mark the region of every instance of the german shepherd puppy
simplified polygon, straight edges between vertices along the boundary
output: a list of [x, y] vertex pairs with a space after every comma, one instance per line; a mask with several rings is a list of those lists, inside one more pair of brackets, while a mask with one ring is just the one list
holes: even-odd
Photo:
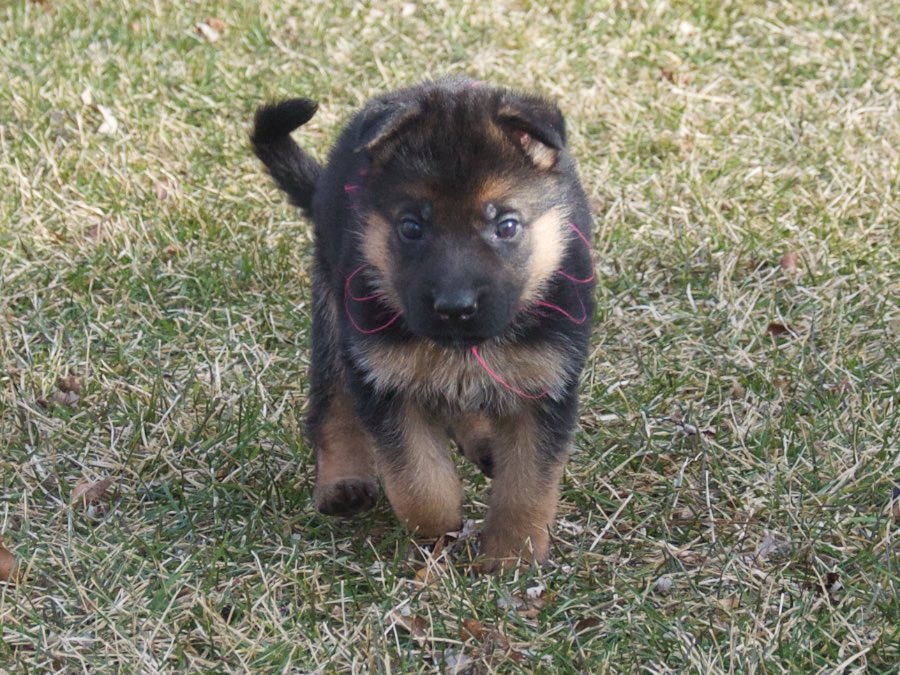
[[430, 537], [461, 528], [463, 491], [449, 452], [448, 438], [454, 440], [463, 454], [492, 479], [490, 506], [480, 539], [485, 569], [496, 570], [517, 561], [546, 561], [562, 473], [576, 425], [579, 376], [585, 363], [594, 306], [590, 211], [566, 143], [565, 120], [557, 107], [544, 99], [488, 86], [467, 78], [446, 78], [386, 94], [368, 103], [344, 128], [324, 168], [296, 145], [289, 133], [312, 119], [318, 104], [306, 99], [291, 99], [258, 109], [252, 136], [253, 149], [278, 184], [315, 224], [311, 385], [307, 433], [317, 453], [314, 501], [321, 513], [348, 517], [376, 504], [379, 477], [395, 514], [411, 530]]

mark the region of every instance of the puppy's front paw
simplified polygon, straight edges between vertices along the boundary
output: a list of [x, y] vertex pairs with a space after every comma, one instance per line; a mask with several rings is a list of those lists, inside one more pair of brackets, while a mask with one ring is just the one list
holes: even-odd
[[371, 509], [377, 501], [378, 490], [376, 481], [372, 479], [351, 478], [324, 483], [317, 483], [314, 492], [314, 499], [317, 510], [326, 515], [348, 517]]
[[485, 573], [496, 573], [512, 568], [519, 564], [526, 566], [545, 563], [549, 556], [549, 534], [547, 530], [536, 528], [526, 533], [503, 529], [498, 525], [493, 526], [489, 524], [481, 534], [481, 551], [483, 559], [480, 569]]

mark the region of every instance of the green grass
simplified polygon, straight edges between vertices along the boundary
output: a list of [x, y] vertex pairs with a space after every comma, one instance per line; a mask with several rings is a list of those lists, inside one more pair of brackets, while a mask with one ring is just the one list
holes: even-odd
[[[900, 208], [900, 83], [897, 3], [705, 2], [410, 3], [204, 2], [15, 2], [0, 8], [0, 533], [22, 566], [19, 584], [0, 584], [0, 671], [390, 672], [452, 670], [463, 672], [894, 672], [900, 661], [900, 505], [890, 503], [900, 481]], [[585, 377], [579, 446], [567, 470], [550, 566], [493, 578], [466, 576], [467, 540], [452, 545], [435, 584], [416, 583], [425, 554], [407, 539], [384, 503], [360, 520], [336, 521], [317, 515], [311, 504], [312, 460], [302, 434], [309, 322], [310, 228], [275, 190], [249, 151], [247, 135], [253, 109], [267, 99], [299, 94], [320, 100], [320, 113], [300, 135], [303, 145], [323, 158], [343, 119], [375, 93], [450, 71], [554, 96], [568, 116], [572, 148], [596, 212], [599, 285], [594, 347]], [[77, 482], [115, 479], [98, 513], [71, 502]], [[467, 518], [482, 521], [487, 481], [463, 466], [468, 491]], [[220, 40], [206, 41], [194, 27], [207, 17], [225, 21]], [[476, 619], [485, 634], [464, 639], [459, 631], [464, 619]], [[82, 391], [67, 396], [58, 386], [64, 377], [77, 377]], [[796, 271], [778, 265], [785, 252], [799, 254]], [[105, 135], [100, 105], [119, 125]]]

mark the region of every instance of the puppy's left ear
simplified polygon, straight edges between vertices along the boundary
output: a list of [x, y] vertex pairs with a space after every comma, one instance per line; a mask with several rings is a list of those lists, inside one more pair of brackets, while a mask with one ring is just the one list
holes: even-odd
[[513, 139], [538, 168], [548, 170], [555, 166], [560, 151], [566, 146], [566, 131], [564, 117], [557, 106], [541, 98], [530, 96], [515, 96], [504, 99], [499, 107], [497, 117], [500, 126], [510, 134]]

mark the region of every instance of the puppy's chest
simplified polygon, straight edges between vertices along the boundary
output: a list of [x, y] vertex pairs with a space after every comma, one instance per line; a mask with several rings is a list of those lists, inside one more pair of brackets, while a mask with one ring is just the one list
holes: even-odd
[[425, 402], [440, 406], [445, 405], [464, 410], [473, 410], [488, 406], [507, 408], [520, 404], [524, 400], [559, 397], [565, 389], [570, 375], [567, 366], [567, 356], [560, 347], [515, 345], [482, 345], [475, 355], [472, 350], [445, 348], [424, 339], [403, 345], [371, 344], [356, 349], [353, 358], [366, 374], [367, 381], [381, 392], [398, 391]]

